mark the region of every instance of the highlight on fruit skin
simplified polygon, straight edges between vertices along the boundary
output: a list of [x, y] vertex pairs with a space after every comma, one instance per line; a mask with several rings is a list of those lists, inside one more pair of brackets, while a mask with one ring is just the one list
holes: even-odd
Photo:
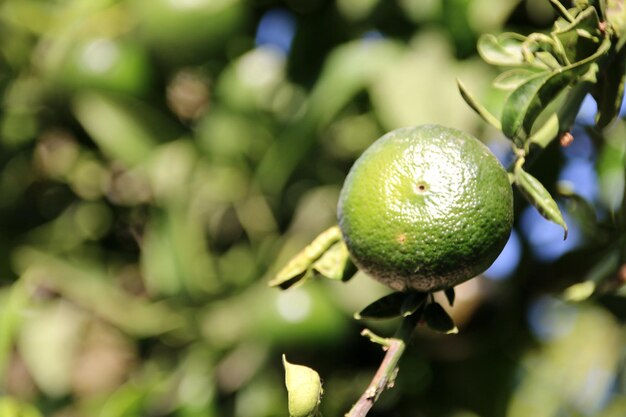
[[508, 239], [513, 223], [513, 195], [507, 172], [484, 144], [474, 137], [459, 130], [437, 125], [423, 125], [395, 130], [381, 137], [360, 156], [351, 169], [341, 191], [338, 207], [338, 219], [343, 238], [354, 262], [363, 271], [397, 291], [412, 289], [425, 292], [431, 292], [450, 288], [483, 272], [493, 263]]

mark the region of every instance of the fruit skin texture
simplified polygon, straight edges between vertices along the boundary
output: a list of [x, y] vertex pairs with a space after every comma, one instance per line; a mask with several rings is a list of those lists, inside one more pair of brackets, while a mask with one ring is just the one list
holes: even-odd
[[344, 240], [356, 265], [371, 276], [398, 291], [412, 289], [429, 292], [450, 288], [483, 272], [493, 263], [508, 239], [513, 223], [513, 196], [507, 173], [492, 153], [477, 139], [462, 131], [437, 125], [424, 125], [415, 127], [397, 129], [380, 138], [362, 154], [350, 170], [341, 192], [338, 207], [338, 219]]

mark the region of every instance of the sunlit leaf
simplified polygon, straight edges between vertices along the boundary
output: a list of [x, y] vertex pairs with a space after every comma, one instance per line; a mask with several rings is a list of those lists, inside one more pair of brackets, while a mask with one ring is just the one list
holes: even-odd
[[[142, 409], [145, 407], [147, 387], [143, 385], [128, 383], [119, 388], [107, 398], [106, 402], [98, 411], [98, 417], [131, 417], [141, 415]], [[152, 383], [156, 383], [156, 381], [149, 381]]]
[[277, 273], [274, 279], [270, 281], [269, 286], [277, 286], [283, 289], [288, 288], [305, 278], [313, 263], [319, 259], [329, 248], [341, 239], [341, 233], [338, 226], [333, 226], [319, 235], [307, 246], [288, 262], [286, 266]]
[[0, 310], [0, 375], [5, 375], [6, 370], [13, 352], [13, 348], [20, 324], [22, 320], [22, 312], [28, 301], [28, 293], [22, 281], [17, 281], [4, 293], [0, 299], [2, 302]]
[[587, 299], [592, 296], [596, 288], [595, 282], [591, 281], [585, 281], [583, 282], [577, 283], [570, 286], [563, 291], [563, 299], [569, 301], [578, 302], [583, 301]]
[[42, 414], [33, 406], [29, 404], [19, 401], [13, 397], [7, 396], [3, 396], [0, 400], [0, 416], [7, 417], [42, 417]]
[[525, 68], [515, 68], [510, 70], [503, 72], [494, 79], [493, 84], [496, 87], [505, 90], [512, 90], [518, 87], [522, 84], [538, 74], [537, 71], [530, 70]]
[[335, 280], [346, 281], [353, 277], [357, 270], [357, 269], [351, 259], [347, 248], [343, 241], [339, 241], [334, 244], [316, 261], [311, 265], [314, 271], [327, 278]]
[[27, 265], [22, 279], [30, 285], [41, 286], [52, 289], [74, 304], [96, 316], [118, 327], [128, 334], [138, 337], [146, 337], [160, 334], [181, 328], [182, 324], [180, 315], [164, 303], [154, 302], [132, 295], [115, 285], [113, 280], [99, 266], [78, 261], [70, 262], [66, 260], [33, 248], [23, 247], [14, 254], [13, 261], [19, 265]]
[[499, 120], [493, 115], [481, 104], [472, 96], [460, 80], [457, 80], [457, 84], [460, 92], [463, 98], [470, 107], [480, 116], [488, 123], [497, 129], [501, 131], [501, 125]]
[[525, 171], [519, 165], [515, 167], [515, 183], [528, 202], [534, 206], [543, 217], [561, 226], [564, 230], [564, 239], [567, 239], [568, 228], [565, 222], [558, 206], [541, 182]]
[[560, 62], [557, 59], [552, 53], [544, 51], [540, 51], [535, 53], [535, 59], [543, 63], [548, 68], [552, 70], [558, 70], [561, 66]]
[[459, 332], [453, 320], [439, 303], [433, 302], [426, 306], [423, 317], [427, 325], [433, 330], [448, 334], [454, 334]]
[[573, 75], [570, 71], [564, 72], [541, 73], [529, 79], [513, 91], [507, 99], [504, 105], [501, 119], [503, 133], [514, 141], [518, 147], [522, 147], [535, 121], [541, 112], [548, 104], [554, 100], [563, 89], [567, 87], [572, 80]]
[[521, 46], [523, 39], [520, 35], [512, 34], [504, 34], [499, 37], [489, 34], [484, 34], [479, 39], [477, 45], [478, 52], [485, 62], [499, 66], [518, 66], [524, 64], [524, 58], [521, 50]]
[[377, 76], [385, 71], [400, 58], [403, 50], [399, 43], [389, 39], [373, 40], [366, 41], [362, 40], [346, 43], [334, 49], [327, 58], [319, 78], [309, 96], [304, 112], [279, 134], [263, 157], [258, 167], [257, 177], [263, 189], [271, 193], [279, 192], [286, 182], [290, 174], [307, 155], [315, 141], [315, 130], [325, 128], [337, 115], [359, 92], [368, 87]]
[[623, 42], [624, 37], [623, 37], [626, 31], [626, 8], [624, 4], [623, 0], [606, 0], [606, 19], [619, 35]]
[[104, 154], [131, 167], [145, 160], [150, 156], [155, 145], [159, 142], [176, 138], [180, 133], [164, 115], [152, 108], [138, 101], [118, 96], [88, 92], [77, 95], [74, 99], [72, 109], [75, 116]]

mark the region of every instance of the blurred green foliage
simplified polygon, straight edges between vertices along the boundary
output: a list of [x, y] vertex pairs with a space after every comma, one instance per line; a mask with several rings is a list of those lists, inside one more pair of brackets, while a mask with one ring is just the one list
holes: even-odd
[[[436, 122], [468, 131], [497, 146], [505, 140], [476, 117], [457, 92], [455, 79], [461, 78], [495, 114], [502, 93], [487, 86], [496, 73], [476, 56], [475, 44], [480, 33], [548, 29], [555, 15], [545, 1], [426, 0], [2, 0], [0, 6], [0, 415], [9, 417], [280, 416], [287, 414], [281, 354], [319, 370], [327, 396], [321, 406], [325, 416], [342, 415], [365, 387], [382, 353], [359, 335], [360, 326], [351, 316], [388, 290], [361, 274], [348, 283], [314, 281], [285, 293], [266, 286], [273, 273], [323, 229], [333, 225], [339, 188], [353, 160], [383, 132], [402, 126]], [[478, 416], [623, 416], [626, 412], [625, 291], [576, 303], [562, 301], [561, 291], [587, 278], [616, 291], [624, 277], [624, 237], [619, 228], [608, 229], [592, 224], [579, 249], [547, 264], [532, 256], [528, 239], [522, 235], [521, 263], [506, 281], [493, 281], [480, 277], [457, 289], [457, 300], [451, 312], [461, 331], [456, 337], [419, 332], [402, 361], [396, 388], [385, 393], [371, 415]], [[612, 226], [624, 221], [625, 125], [621, 120], [595, 141], [599, 197], [592, 207]], [[538, 176], [553, 189], [562, 158], [554, 146], [535, 165]], [[585, 226], [585, 201], [564, 199], [575, 219]], [[393, 327], [372, 322], [372, 327], [383, 334]], [[278, 12], [283, 21], [269, 20]], [[525, 208], [518, 197], [518, 214]]]

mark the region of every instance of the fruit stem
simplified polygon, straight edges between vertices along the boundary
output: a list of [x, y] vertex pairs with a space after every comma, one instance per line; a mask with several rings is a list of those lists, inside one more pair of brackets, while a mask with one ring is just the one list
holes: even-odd
[[392, 338], [386, 339], [384, 345], [386, 353], [376, 373], [368, 386], [359, 399], [353, 406], [349, 412], [345, 414], [345, 417], [365, 417], [384, 390], [393, 387], [394, 381], [398, 370], [397, 365], [412, 335], [414, 330], [420, 319], [421, 314], [417, 313], [404, 318], [400, 327]]

